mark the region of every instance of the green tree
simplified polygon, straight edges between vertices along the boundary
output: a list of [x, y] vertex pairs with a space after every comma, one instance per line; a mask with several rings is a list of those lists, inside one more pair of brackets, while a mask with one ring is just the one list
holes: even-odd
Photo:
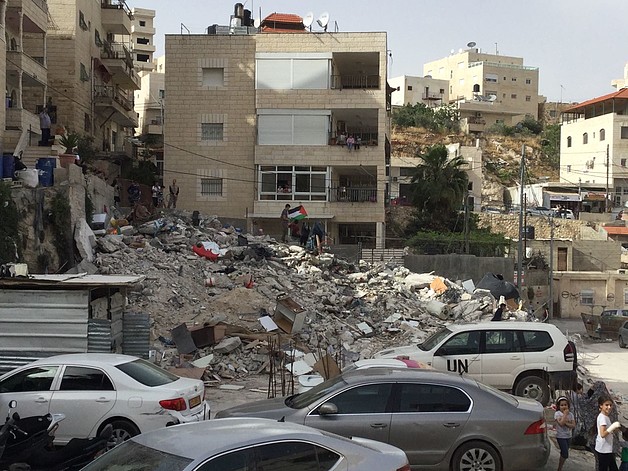
[[468, 183], [468, 175], [462, 167], [467, 163], [460, 157], [449, 158], [447, 148], [443, 145], [434, 145], [423, 154], [417, 156], [423, 161], [416, 167], [412, 180], [411, 196], [413, 205], [417, 208], [417, 215], [420, 225], [424, 228], [443, 229], [450, 226], [451, 219], [456, 217], [467, 191]]
[[558, 169], [560, 164], [560, 124], [552, 124], [546, 126], [541, 136], [542, 137], [541, 141], [542, 149], [549, 163], [554, 169]]

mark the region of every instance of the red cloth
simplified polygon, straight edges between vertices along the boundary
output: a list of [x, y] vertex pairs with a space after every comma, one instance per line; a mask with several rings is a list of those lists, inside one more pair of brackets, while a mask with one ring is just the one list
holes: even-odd
[[203, 246], [199, 247], [197, 246], [193, 246], [192, 248], [194, 252], [194, 253], [211, 261], [215, 261], [218, 259], [219, 255], [215, 253], [210, 250], [205, 249]]

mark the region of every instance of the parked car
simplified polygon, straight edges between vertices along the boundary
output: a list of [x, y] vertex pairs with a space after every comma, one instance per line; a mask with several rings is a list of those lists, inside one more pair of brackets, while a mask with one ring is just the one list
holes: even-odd
[[488, 322], [457, 324], [452, 324], [436, 332], [420, 344], [387, 349], [374, 354], [375, 358], [388, 358], [405, 355], [414, 360], [425, 363], [438, 370], [467, 374], [479, 381], [503, 390], [511, 391], [516, 395], [535, 399], [545, 406], [550, 402], [550, 389], [570, 389], [576, 381], [577, 358], [575, 344], [567, 339], [557, 327], [551, 324], [526, 322], [512, 322]]
[[575, 216], [572, 210], [568, 209], [560, 208], [562, 209], [558, 209], [554, 210], [553, 215], [554, 218], [571, 219], [575, 219]]
[[628, 309], [606, 309], [608, 310], [603, 310], [601, 314], [599, 314], [603, 317], [615, 316], [616, 317], [628, 317]]
[[0, 417], [6, 417], [9, 400], [18, 400], [17, 412], [22, 416], [44, 415], [48, 413], [63, 413], [66, 418], [60, 425], [55, 437], [55, 444], [65, 444], [72, 438], [83, 438], [94, 437], [108, 424], [112, 424], [113, 432], [110, 447], [135, 435], [172, 424], [209, 419], [209, 405], [204, 398], [204, 383], [199, 380], [179, 377], [145, 360], [126, 355], [86, 353], [54, 356], [36, 361], [11, 371], [0, 377]]
[[618, 335], [618, 343], [620, 348], [627, 348], [628, 346], [628, 321], [627, 321], [623, 323], [623, 325], [619, 328]]
[[502, 214], [503, 212], [500, 208], [496, 207], [488, 206], [482, 206], [481, 208], [481, 212], [484, 212], [490, 214]]
[[355, 437], [350, 440], [322, 431], [296, 424], [263, 419], [248, 419], [222, 419], [165, 428], [134, 437], [83, 468], [83, 471], [235, 471], [326, 471], [330, 470], [361, 471], [369, 470], [388, 471], [411, 471], [404, 452], [387, 444]]
[[489, 469], [496, 471], [526, 471], [543, 468], [550, 450], [542, 406], [537, 401], [512, 396], [480, 383], [466, 376], [426, 369], [396, 369], [376, 367], [346, 372], [303, 393], [241, 405], [219, 412], [216, 417], [263, 417], [303, 424], [349, 437], [359, 436], [388, 443], [405, 451], [411, 466], [439, 470]]
[[[343, 368], [343, 372], [351, 371], [357, 369], [380, 367], [411, 368], [432, 368], [425, 364], [403, 357], [396, 358], [382, 358], [358, 360]], [[319, 374], [312, 374], [308, 375], [302, 375], [298, 377], [299, 384], [298, 393], [304, 392], [323, 382], [324, 378]]]
[[538, 207], [527, 208], [526, 211], [528, 215], [545, 217], [549, 216], [553, 213], [551, 209], [543, 206], [536, 206]]

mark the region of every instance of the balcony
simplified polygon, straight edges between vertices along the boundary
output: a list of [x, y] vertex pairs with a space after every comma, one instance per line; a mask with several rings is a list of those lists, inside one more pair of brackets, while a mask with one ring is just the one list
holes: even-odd
[[133, 100], [124, 95], [121, 91], [111, 86], [94, 86], [94, 104], [97, 109], [111, 115], [110, 119], [124, 127], [138, 127], [138, 122], [137, 114], [133, 110]]
[[360, 187], [347, 187], [343, 186], [341, 187], [335, 187], [329, 188], [329, 199], [331, 202], [360, 203], [377, 203], [377, 188], [375, 187], [370, 188]]
[[22, 86], [41, 86], [47, 84], [47, 68], [40, 62], [20, 51], [7, 51], [7, 73], [22, 71]]
[[151, 122], [145, 125], [143, 131], [143, 133], [148, 134], [159, 135], [163, 134], [163, 128], [162, 124], [157, 121], [151, 121]]
[[340, 90], [349, 89], [379, 89], [381, 77], [378, 75], [331, 75], [331, 88]]
[[154, 27], [142, 26], [138, 24], [133, 24], [132, 27], [132, 33], [144, 34], [151, 35], [155, 35], [156, 31]]
[[132, 21], [133, 17], [131, 11], [126, 4], [124, 0], [101, 0], [101, 22], [106, 32], [123, 35], [130, 35], [132, 31]]
[[128, 48], [122, 43], [104, 41], [101, 51], [101, 58], [102, 62], [111, 73], [115, 83], [127, 89], [140, 90], [140, 80], [135, 71], [133, 58]]

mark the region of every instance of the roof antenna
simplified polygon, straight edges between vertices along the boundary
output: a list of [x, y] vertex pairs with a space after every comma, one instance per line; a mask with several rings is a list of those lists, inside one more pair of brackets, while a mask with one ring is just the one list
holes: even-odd
[[327, 27], [329, 22], [330, 16], [328, 12], [323, 12], [320, 16], [317, 21], [317, 24], [324, 29], [325, 32], [327, 32]]

